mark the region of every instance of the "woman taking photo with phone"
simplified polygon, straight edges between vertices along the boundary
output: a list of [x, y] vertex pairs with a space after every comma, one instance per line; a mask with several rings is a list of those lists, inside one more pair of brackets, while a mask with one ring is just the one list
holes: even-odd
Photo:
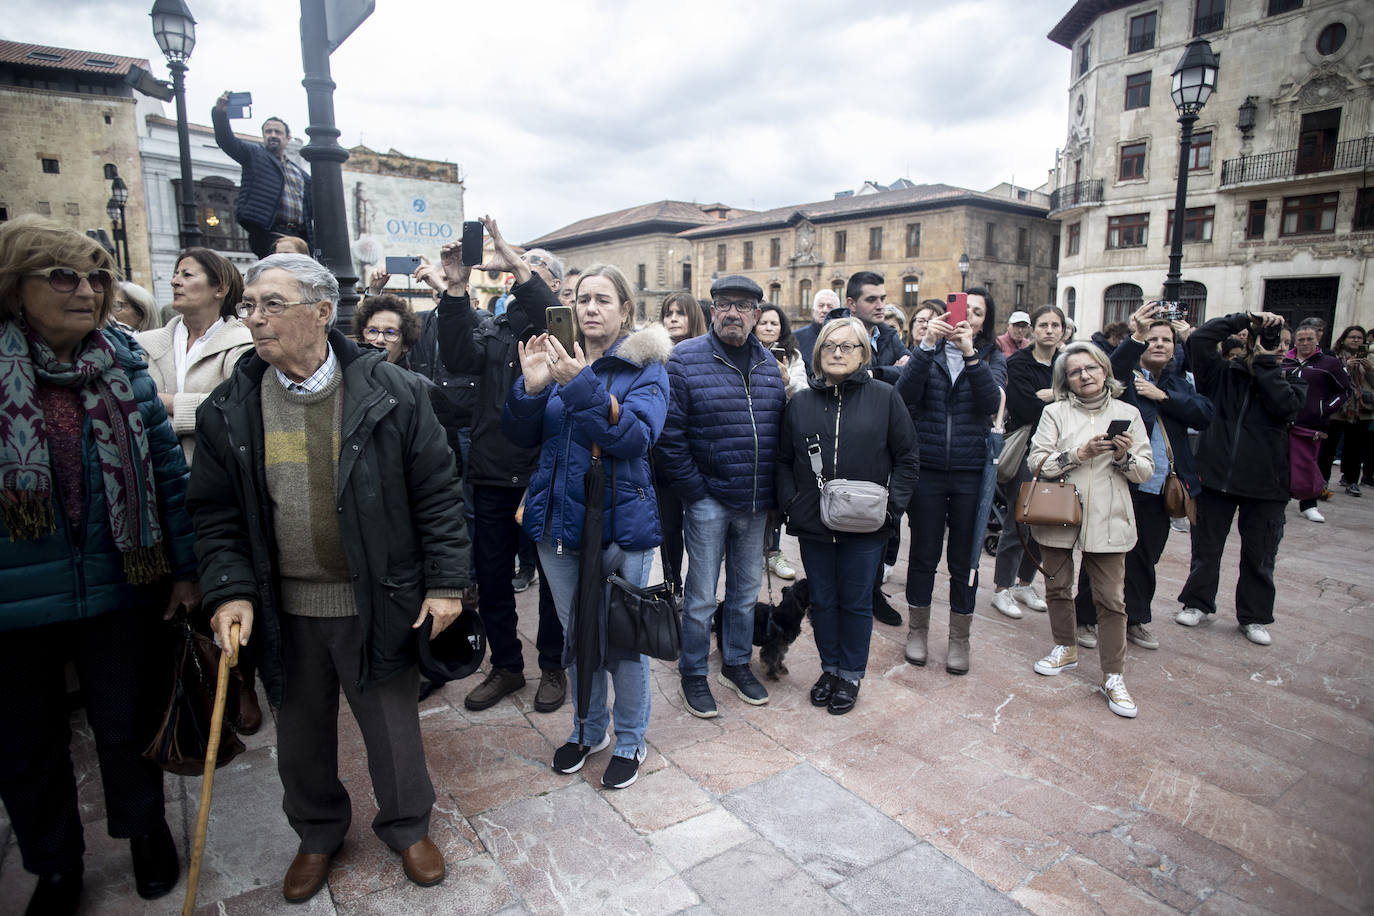
[[1098, 648], [1103, 677], [1102, 688], [1112, 713], [1133, 718], [1138, 711], [1123, 682], [1127, 621], [1124, 600], [1124, 556], [1136, 543], [1135, 518], [1128, 484], [1149, 481], [1154, 469], [1148, 435], [1136, 408], [1119, 400], [1124, 388], [1113, 376], [1107, 356], [1095, 343], [1079, 342], [1067, 346], [1054, 366], [1051, 382], [1056, 401], [1044, 409], [1030, 445], [1027, 462], [1037, 477], [1073, 484], [1081, 504], [1081, 523], [1076, 526], [1031, 526], [1035, 539], [1040, 544], [1047, 581], [1046, 594], [1054, 645], [1048, 656], [1034, 663], [1035, 672], [1052, 677], [1078, 665], [1074, 603], [1074, 549], [1079, 549], [1090, 580], [1099, 620]]
[[924, 337], [902, 370], [897, 386], [915, 422], [920, 451], [921, 480], [908, 509], [912, 537], [906, 594], [910, 613], [906, 660], [917, 666], [926, 665], [928, 628], [935, 574], [942, 544], [947, 540], [950, 616], [946, 671], [956, 675], [966, 674], [970, 666], [969, 636], [976, 595], [976, 570], [971, 569], [974, 541], [984, 529], [984, 521], [975, 517], [984, 469], [987, 462], [987, 438], [1006, 383], [1006, 361], [990, 331], [995, 325], [995, 306], [990, 292], [976, 287], [966, 293], [966, 318], [954, 322], [949, 311], [929, 321]]
[[[541, 334], [518, 346], [523, 373], [509, 393], [502, 418], [502, 430], [518, 446], [543, 445], [526, 497], [523, 525], [538, 547], [541, 565], [565, 633], [564, 661], [570, 675], [574, 703], [572, 736], [553, 755], [552, 768], [563, 775], [579, 771], [589, 755], [605, 749], [611, 743], [611, 716], [607, 708], [607, 676], [614, 683], [614, 752], [601, 781], [607, 789], [631, 786], [646, 752], [644, 737], [650, 714], [650, 677], [647, 657], [609, 648], [598, 671], [581, 671], [574, 664], [575, 615], [587, 611], [576, 607], [579, 553], [616, 544], [623, 553], [621, 576], [636, 586], [646, 586], [660, 534], [648, 455], [667, 415], [669, 336], [658, 324], [632, 334], [634, 303], [630, 284], [616, 267], [595, 264], [580, 276], [576, 289], [575, 312], [579, 339], [570, 354], [551, 334]], [[607, 489], [602, 534], [597, 543], [583, 543], [585, 503], [584, 479], [591, 464], [593, 444], [605, 454]], [[592, 678], [591, 705], [584, 713], [575, 707], [579, 679]], [[578, 714], [585, 716], [585, 744], [579, 744]], [[618, 420], [611, 422], [611, 397], [619, 404]], [[602, 634], [606, 631], [604, 603], [600, 609]]]
[[[823, 672], [809, 693], [812, 704], [837, 715], [849, 712], [855, 705], [868, 658], [872, 627], [872, 584], [900, 507], [908, 503], [920, 469], [914, 429], [904, 403], [891, 386], [872, 378], [866, 369], [872, 358], [871, 342], [861, 321], [850, 317], [828, 321], [818, 333], [809, 387], [788, 402], [779, 436], [775, 481], [778, 503], [787, 519], [788, 531], [799, 538], [803, 563], [810, 584], [811, 620]], [[824, 520], [813, 453], [820, 462], [819, 476], [828, 482], [838, 479], [870, 481], [888, 488], [887, 518], [872, 532], [855, 533], [833, 530]], [[863, 443], [863, 448], [841, 447], [842, 443]]]

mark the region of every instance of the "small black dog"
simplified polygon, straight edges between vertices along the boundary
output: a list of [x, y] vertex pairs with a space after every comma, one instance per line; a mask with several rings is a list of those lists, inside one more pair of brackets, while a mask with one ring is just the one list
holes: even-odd
[[[764, 674], [771, 681], [789, 673], [783, 661], [788, 649], [800, 634], [802, 621], [810, 612], [809, 585], [807, 579], [800, 579], [793, 584], [782, 588], [780, 601], [774, 606], [761, 602], [755, 604], [752, 644], [760, 648], [759, 657], [764, 666]], [[713, 616], [712, 627], [719, 649], [722, 639], [722, 602]]]

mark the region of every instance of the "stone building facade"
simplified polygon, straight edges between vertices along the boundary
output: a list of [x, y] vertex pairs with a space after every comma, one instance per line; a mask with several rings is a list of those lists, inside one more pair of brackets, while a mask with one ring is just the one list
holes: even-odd
[[759, 283], [767, 299], [784, 307], [789, 315], [809, 315], [812, 296], [820, 289], [833, 288], [843, 297], [848, 276], [860, 270], [873, 270], [885, 276], [888, 301], [912, 310], [921, 298], [939, 298], [962, 287], [958, 259], [966, 253], [971, 263], [966, 285], [988, 287], [1000, 309], [999, 322], [1016, 307], [1031, 308], [1049, 302], [1055, 291], [1059, 227], [1047, 217], [1047, 205], [1030, 193], [989, 194], [935, 183], [839, 196], [834, 199], [774, 209], [684, 231], [679, 238], [690, 240], [695, 269], [692, 288], [697, 297], [707, 297], [713, 276], [742, 273]]
[[0, 134], [0, 220], [34, 212], [81, 231], [100, 230], [113, 242], [115, 230], [106, 211], [115, 171], [130, 190], [125, 209], [132, 280], [145, 285], [149, 282], [148, 235], [133, 94], [123, 81], [132, 64], [148, 69], [147, 60], [94, 52], [0, 41], [0, 122], [7, 126]]
[[1146, 298], [1158, 298], [1167, 268], [1170, 223], [1178, 174], [1180, 128], [1170, 94], [1171, 77], [1190, 39], [1207, 39], [1219, 59], [1218, 87], [1199, 115], [1189, 160], [1183, 260], [1184, 302], [1195, 321], [1243, 310], [1273, 309], [1294, 320], [1316, 314], [1335, 327], [1374, 324], [1369, 265], [1374, 245], [1374, 10], [1363, 0], [1078, 0], [1048, 36], [1070, 51], [1068, 134], [1058, 165], [1051, 214], [1063, 224], [1058, 299], [1086, 332], [1123, 318]]

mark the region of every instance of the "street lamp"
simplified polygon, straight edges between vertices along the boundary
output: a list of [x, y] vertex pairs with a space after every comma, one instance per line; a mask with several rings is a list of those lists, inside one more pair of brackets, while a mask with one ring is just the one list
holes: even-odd
[[176, 106], [181, 178], [182, 204], [180, 243], [183, 249], [199, 245], [201, 236], [195, 211], [195, 192], [192, 173], [184, 78], [187, 68], [185, 63], [195, 46], [195, 21], [183, 0], [155, 0], [151, 13], [154, 36], [168, 62], [171, 73]]
[[1200, 111], [1216, 87], [1218, 63], [1208, 41], [1196, 38], [1186, 46], [1185, 53], [1173, 73], [1171, 96], [1179, 113], [1178, 121], [1182, 125], [1176, 194], [1168, 270], [1164, 284], [1162, 298], [1165, 303], [1176, 305], [1179, 301], [1182, 287], [1181, 270], [1189, 160], [1193, 127]]
[[126, 206], [129, 195], [129, 190], [122, 178], [116, 173], [111, 184], [112, 196], [107, 205], [107, 211], [113, 223], [117, 220], [116, 233], [114, 237], [118, 256], [119, 239], [123, 238], [123, 272], [126, 279], [130, 279], [131, 269], [126, 217]]
[[970, 263], [967, 253], [962, 253], [958, 261], [958, 268], [961, 275], [961, 291], [966, 291], [966, 286], [967, 276], [970, 270]]

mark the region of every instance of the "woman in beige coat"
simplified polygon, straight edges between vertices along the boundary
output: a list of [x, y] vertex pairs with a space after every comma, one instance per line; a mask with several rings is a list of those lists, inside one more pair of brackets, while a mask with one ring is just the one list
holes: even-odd
[[228, 378], [236, 361], [253, 346], [250, 332], [233, 312], [243, 292], [243, 282], [236, 266], [214, 252], [203, 248], [189, 248], [180, 255], [172, 280], [174, 317], [165, 327], [137, 334], [136, 339], [147, 353], [150, 372], [189, 463], [193, 457], [196, 408], [219, 383]]
[[[1103, 676], [1103, 690], [1112, 713], [1133, 718], [1138, 711], [1123, 682], [1127, 622], [1124, 600], [1124, 557], [1136, 542], [1135, 519], [1128, 482], [1143, 483], [1153, 475], [1153, 463], [1148, 436], [1137, 408], [1118, 399], [1123, 386], [1114, 379], [1106, 354], [1093, 344], [1079, 341], [1066, 347], [1054, 367], [1051, 382], [1056, 401], [1045, 408], [1030, 445], [1027, 465], [1045, 479], [1062, 479], [1074, 485], [1082, 505], [1082, 523], [1076, 527], [1031, 526], [1034, 538], [1041, 546], [1046, 582], [1046, 597], [1055, 645], [1048, 656], [1034, 663], [1036, 673], [1053, 676], [1077, 666], [1073, 589], [1075, 581], [1073, 550], [1079, 547], [1091, 585], [1099, 619], [1099, 655]], [[1109, 439], [1106, 434], [1111, 421], [1127, 421], [1127, 431]]]

